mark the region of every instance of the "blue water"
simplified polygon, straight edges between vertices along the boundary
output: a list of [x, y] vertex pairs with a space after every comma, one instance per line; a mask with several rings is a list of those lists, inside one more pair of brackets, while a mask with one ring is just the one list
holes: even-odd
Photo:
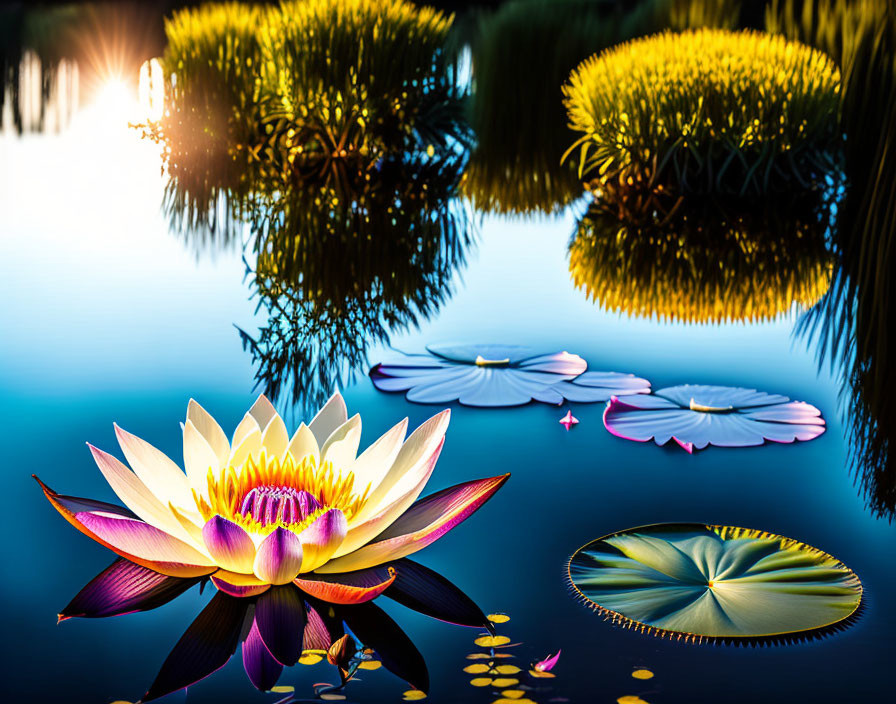
[[[896, 578], [894, 527], [868, 513], [850, 477], [834, 379], [817, 373], [813, 353], [791, 335], [795, 316], [767, 324], [693, 325], [661, 324], [602, 312], [570, 284], [565, 248], [575, 219], [571, 214], [547, 221], [478, 218], [477, 239], [454, 283], [455, 295], [419, 330], [392, 338], [395, 346], [411, 352], [437, 341], [497, 341], [579, 353], [593, 369], [635, 372], [658, 387], [682, 383], [734, 384], [778, 392], [818, 405], [828, 422], [827, 432], [813, 443], [736, 450], [712, 449], [695, 454], [620, 440], [603, 430], [600, 404], [572, 407], [581, 423], [568, 432], [557, 422], [567, 409], [536, 404], [504, 411], [456, 408], [430, 491], [473, 478], [511, 471], [511, 480], [478, 514], [416, 557], [463, 588], [487, 612], [506, 612], [512, 619], [499, 630], [512, 638], [521, 665], [563, 648], [551, 691], [530, 695], [539, 701], [613, 702], [625, 695], [639, 695], [647, 702], [878, 701], [891, 676], [896, 606], [889, 597]], [[33, 472], [61, 492], [115, 501], [83, 443], [116, 452], [113, 420], [181, 460], [179, 423], [192, 396], [231, 429], [253, 401], [253, 369], [233, 326], [258, 327], [238, 251], [199, 254], [171, 233], [159, 209], [163, 185], [154, 148], [118, 126], [99, 129], [86, 118], [61, 135], [0, 139], [0, 201], [4, 218], [0, 238], [0, 422], [4, 432], [3, 577], [0, 586], [7, 636], [3, 640], [3, 700], [136, 701], [148, 687], [169, 650], [209, 597], [195, 589], [159, 610], [110, 619], [73, 620], [56, 627], [55, 615], [90, 578], [112, 561], [108, 552], [71, 528], [48, 504], [30, 476]], [[615, 628], [571, 598], [564, 580], [565, 562], [579, 546], [614, 530], [663, 521], [718, 523], [757, 528], [799, 539], [833, 554], [858, 573], [866, 589], [866, 608], [855, 626], [820, 641], [762, 648], [681, 644]], [[424, 618], [395, 604], [384, 605], [428, 658], [433, 702], [494, 701], [490, 691], [472, 688], [463, 670], [477, 632]], [[362, 413], [365, 445], [405, 415], [415, 426], [438, 410], [377, 392], [364, 375], [343, 391], [351, 411]], [[173, 702], [276, 701], [252, 688], [237, 656], [220, 673], [167, 699]], [[349, 686], [351, 701], [398, 701], [407, 685], [382, 669]], [[331, 667], [320, 665], [287, 669], [281, 681], [307, 697], [312, 683], [336, 680]], [[652, 670], [656, 677], [643, 683], [630, 676], [638, 666]]]

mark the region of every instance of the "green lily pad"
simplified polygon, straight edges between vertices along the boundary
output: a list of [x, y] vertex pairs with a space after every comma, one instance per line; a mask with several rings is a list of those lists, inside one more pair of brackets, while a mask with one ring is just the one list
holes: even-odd
[[569, 561], [568, 574], [571, 586], [590, 606], [623, 625], [658, 635], [685, 637], [689, 639], [763, 639], [810, 632], [845, 624], [858, 611], [862, 598], [862, 587], [857, 575], [833, 556], [795, 540], [757, 530], [702, 524], [660, 524], [626, 530], [597, 539], [578, 550]]

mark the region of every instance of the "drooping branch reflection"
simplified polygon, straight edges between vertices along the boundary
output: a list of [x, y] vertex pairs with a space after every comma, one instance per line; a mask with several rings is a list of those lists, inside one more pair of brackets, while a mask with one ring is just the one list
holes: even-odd
[[206, 5], [176, 13], [165, 29], [170, 40], [161, 64], [165, 75], [166, 109], [162, 119], [143, 126], [147, 135], [162, 143], [169, 181], [164, 204], [174, 229], [198, 249], [243, 246], [249, 287], [267, 321], [257, 330], [239, 329], [241, 340], [255, 363], [257, 385], [275, 399], [290, 398], [297, 405], [316, 406], [366, 364], [368, 349], [427, 319], [452, 292], [452, 279], [473, 239], [469, 213], [456, 196], [464, 166], [468, 129], [463, 119], [464, 92], [444, 48], [450, 17], [397, 0], [381, 3], [344, 0], [338, 3], [304, 2], [263, 9], [240, 5]]

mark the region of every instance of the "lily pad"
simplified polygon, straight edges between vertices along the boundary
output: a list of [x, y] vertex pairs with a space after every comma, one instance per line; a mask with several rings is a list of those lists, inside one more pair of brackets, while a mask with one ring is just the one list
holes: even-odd
[[526, 404], [532, 400], [559, 405], [564, 400], [588, 402], [606, 401], [613, 395], [649, 392], [649, 383], [631, 375], [612, 372], [585, 372], [588, 364], [580, 356], [566, 352], [540, 353], [532, 348], [512, 345], [486, 344], [474, 345], [447, 344], [427, 346], [428, 354], [409, 354], [395, 360], [378, 364], [371, 370], [370, 375], [377, 389], [388, 392], [405, 392], [408, 400], [416, 403], [439, 404], [457, 401], [465, 405], [479, 407], [506, 407]]
[[785, 443], [815, 439], [825, 431], [825, 422], [817, 408], [805, 402], [793, 401], [786, 396], [761, 392], [749, 388], [702, 385], [681, 385], [657, 390], [651, 395], [633, 395], [621, 399], [615, 396], [611, 398], [604, 413], [604, 425], [611, 433], [623, 438], [643, 442], [653, 439], [659, 446], [673, 440], [688, 452], [711, 445], [726, 447], [741, 447], [762, 445], [766, 440]]
[[570, 560], [568, 574], [572, 589], [592, 607], [624, 625], [659, 635], [677, 635], [692, 639], [763, 639], [817, 631], [846, 624], [857, 611], [862, 599], [862, 586], [857, 576], [841, 562], [826, 553], [795, 540], [756, 530], [704, 524], [661, 524], [630, 529], [600, 538], [579, 549]]

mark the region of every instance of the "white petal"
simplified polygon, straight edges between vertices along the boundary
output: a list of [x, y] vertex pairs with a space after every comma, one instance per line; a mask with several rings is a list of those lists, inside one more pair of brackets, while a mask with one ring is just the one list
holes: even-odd
[[288, 432], [284, 422], [277, 413], [271, 419], [264, 431], [261, 440], [262, 446], [264, 447], [269, 458], [280, 458], [285, 455], [289, 442]]
[[180, 524], [168, 508], [158, 500], [140, 479], [127, 467], [113, 456], [88, 444], [94, 459], [103, 475], [120, 500], [140, 518], [147, 523], [173, 536], [192, 544], [194, 543], [191, 536]]
[[233, 436], [232, 445], [234, 448], [240, 444], [252, 431], [260, 431], [260, 427], [255, 419], [251, 414], [247, 412], [235, 430]]
[[198, 403], [194, 399], [190, 399], [187, 412], [187, 421], [191, 421], [198, 431], [204, 438], [218, 458], [220, 464], [226, 462], [230, 452], [230, 444], [226, 435], [214, 418]]
[[237, 469], [243, 466], [249, 456], [257, 456], [260, 452], [262, 445], [262, 432], [256, 427], [238, 445], [234, 447], [229, 463], [232, 466]]
[[450, 410], [446, 409], [422, 424], [414, 431], [401, 448], [395, 461], [380, 483], [372, 492], [365, 507], [367, 511], [362, 511], [361, 518], [365, 518], [373, 512], [385, 501], [391, 489], [408, 473], [418, 471], [430, 458], [442, 442], [450, 420]]
[[279, 416], [271, 403], [264, 394], [261, 394], [248, 412], [256, 421], [260, 429], [265, 429], [273, 418]]
[[357, 492], [362, 492], [369, 485], [372, 492], [392, 466], [400, 450], [405, 437], [409, 419], [405, 418], [384, 434], [364, 451], [351, 466], [350, 470], [354, 475], [354, 485]]
[[301, 423], [290, 442], [288, 449], [293, 458], [300, 463], [307, 455], [313, 455], [316, 460], [320, 458], [320, 451], [317, 441], [308, 426], [303, 423]]
[[185, 474], [173, 461], [155, 447], [115, 425], [117, 438], [128, 462], [136, 474], [151, 492], [164, 504], [171, 502], [178, 506], [194, 508], [195, 503]]
[[336, 391], [333, 395], [315, 416], [310, 423], [309, 427], [316, 439], [319, 446], [322, 446], [333, 432], [333, 431], [347, 421], [347, 409], [344, 400], [340, 394]]
[[395, 488], [395, 492], [390, 492], [389, 500], [382, 503], [376, 514], [368, 517], [361, 523], [354, 522], [342, 543], [333, 555], [333, 559], [347, 554], [365, 545], [382, 532], [403, 514], [417, 499], [425, 487], [435, 467], [441, 448], [441, 442], [427, 460], [419, 464], [416, 470], [405, 475]]
[[335, 470], [347, 469], [356, 459], [361, 436], [361, 416], [356, 414], [333, 432], [321, 448], [321, 462], [331, 461]]
[[218, 457], [201, 433], [189, 419], [184, 426], [183, 435], [185, 469], [190, 486], [202, 495], [207, 497], [208, 491], [208, 484], [207, 477], [209, 469], [217, 475], [221, 465]]

